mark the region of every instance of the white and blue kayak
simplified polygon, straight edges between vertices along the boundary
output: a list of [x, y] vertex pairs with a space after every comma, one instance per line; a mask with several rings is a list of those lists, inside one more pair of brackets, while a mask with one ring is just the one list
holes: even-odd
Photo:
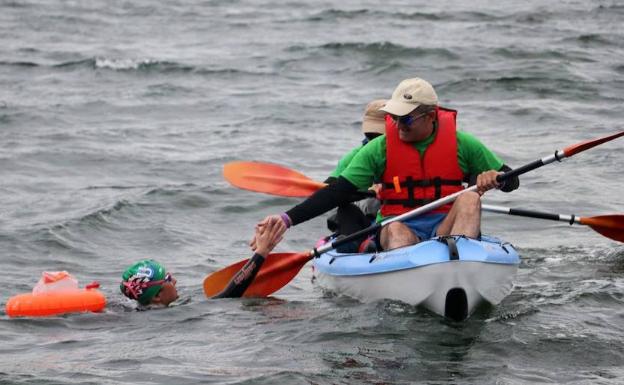
[[397, 300], [413, 305], [420, 305], [438, 314], [454, 320], [463, 320], [469, 317], [480, 304], [487, 303], [494, 305], [500, 303], [513, 289], [513, 281], [520, 263], [520, 257], [513, 246], [494, 237], [484, 236], [479, 240], [458, 236], [437, 237], [414, 245], [378, 253], [346, 254], [331, 250], [314, 259], [314, 272], [316, 280], [323, 288], [367, 302], [385, 299]]

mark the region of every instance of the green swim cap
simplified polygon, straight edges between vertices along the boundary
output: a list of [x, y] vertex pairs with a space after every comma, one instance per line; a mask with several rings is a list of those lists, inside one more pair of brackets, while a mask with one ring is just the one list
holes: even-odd
[[123, 294], [129, 298], [136, 300], [143, 305], [149, 304], [154, 296], [156, 296], [162, 287], [162, 285], [149, 285], [149, 282], [154, 281], [163, 280], [166, 274], [165, 268], [159, 263], [153, 260], [142, 260], [132, 265], [125, 270], [122, 275], [122, 281], [120, 285], [120, 289]]

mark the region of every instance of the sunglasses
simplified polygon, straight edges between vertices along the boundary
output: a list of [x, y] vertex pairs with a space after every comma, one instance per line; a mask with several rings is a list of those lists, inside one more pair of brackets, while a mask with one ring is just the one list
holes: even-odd
[[161, 285], [165, 283], [173, 281], [173, 277], [171, 273], [167, 273], [163, 279], [159, 280], [144, 282], [142, 280], [134, 279], [136, 280], [126, 281], [122, 282], [127, 295], [131, 298], [136, 300], [140, 297], [144, 290], [154, 286]]
[[419, 119], [427, 115], [430, 112], [425, 112], [415, 116], [409, 115], [410, 114], [401, 117], [395, 116], [393, 116], [393, 120], [398, 124], [399, 123], [403, 124], [407, 126], [411, 125]]

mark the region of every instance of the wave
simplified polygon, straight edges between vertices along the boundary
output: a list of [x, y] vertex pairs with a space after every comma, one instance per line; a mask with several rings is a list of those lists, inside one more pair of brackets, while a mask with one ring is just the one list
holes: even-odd
[[55, 64], [45, 64], [29, 61], [14, 61], [6, 60], [0, 61], [0, 66], [24, 68], [47, 68], [67, 70], [78, 69], [109, 70], [119, 72], [163, 73], [194, 73], [202, 75], [229, 74], [254, 74], [254, 73], [231, 68], [208, 68], [181, 63], [173, 61], [148, 59], [115, 58], [103, 57], [88, 58], [68, 61]]
[[107, 69], [117, 71], [137, 71], [148, 72], [152, 71], [159, 72], [191, 72], [197, 69], [196, 67], [175, 62], [169, 61], [164, 61], [149, 59], [112, 58], [104, 57], [97, 57], [65, 62], [51, 66], [57, 68], [80, 67], [89, 67], [95, 69]]
[[[168, 205], [180, 208], [208, 207], [212, 201], [206, 198], [206, 194], [222, 194], [225, 187], [202, 187], [192, 183], [184, 184], [158, 187], [143, 185], [126, 186], [122, 185], [96, 185], [85, 187], [85, 190], [102, 190], [109, 189], [122, 191], [140, 189], [142, 193], [127, 195], [109, 204], [77, 217], [46, 227], [53, 231], [74, 227], [80, 227], [84, 225], [98, 227], [109, 227], [119, 213], [128, 214], [133, 217], [140, 216], [143, 209], [155, 205], [159, 205], [162, 200], [166, 200]], [[60, 243], [67, 246], [65, 241]]]
[[468, 21], [483, 22], [501, 19], [501, 17], [487, 13], [475, 11], [455, 12], [402, 12], [379, 10], [364, 9], [344, 10], [331, 8], [319, 12], [304, 19], [304, 21], [311, 21], [313, 22], [324, 21], [322, 22], [339, 19], [355, 19], [364, 17], [374, 19], [394, 19], [416, 21]]
[[30, 4], [25, 4], [24, 2], [20, 1], [9, 1], [2, 4], [2, 7], [9, 8], [26, 8], [30, 7]]
[[518, 92], [520, 90], [534, 93], [543, 97], [558, 95], [569, 98], [584, 94], [592, 94], [596, 92], [596, 87], [592, 83], [564, 76], [554, 76], [548, 73], [531, 73], [531, 74], [512, 76], [487, 77], [481, 78], [469, 77], [459, 80], [448, 81], [437, 85], [442, 94], [446, 89], [456, 93], [463, 92], [469, 92], [471, 93], [495, 90]]
[[415, 48], [384, 41], [384, 42], [367, 43], [359, 42], [334, 42], [328, 43], [318, 46], [313, 46], [295, 45], [287, 48], [287, 51], [293, 52], [304, 51], [323, 51], [335, 53], [340, 53], [341, 55], [358, 54], [363, 54], [374, 57], [381, 55], [380, 57], [388, 57], [395, 58], [433, 56], [448, 59], [459, 59], [460, 56], [447, 49], [441, 48], [423, 48], [419, 47]]
[[563, 7], [559, 8], [551, 7], [547, 9], [541, 8], [534, 10], [519, 12], [513, 12], [500, 17], [498, 20], [516, 22], [522, 24], [543, 24], [552, 23], [553, 20], [580, 20], [586, 19], [596, 23], [595, 18], [605, 16], [609, 17], [620, 14], [624, 10], [624, 6], [616, 3], [611, 5], [598, 5], [591, 9], [571, 8]]
[[581, 306], [586, 303], [597, 302], [606, 305], [610, 303], [617, 306], [620, 302], [621, 285], [611, 279], [599, 279], [595, 278], [585, 279], [578, 279], [574, 277], [566, 280], [520, 284], [516, 284], [514, 295], [519, 298], [517, 303], [527, 305], [533, 308], [539, 309], [543, 309], [555, 306]]
[[36, 67], [41, 66], [38, 64], [33, 62], [23, 61], [0, 61], [0, 66], [17, 67]]
[[131, 70], [150, 71], [155, 70], [159, 72], [190, 72], [196, 69], [195, 67], [174, 62], [166, 61], [161, 61], [149, 59], [119, 59], [100, 57], [96, 57], [94, 64], [94, 68], [100, 68], [116, 70]]
[[65, 227], [75, 222], [79, 224], [83, 224], [92, 225], [98, 227], [101, 225], [106, 225], [110, 223], [109, 219], [115, 212], [119, 212], [125, 209], [130, 208], [137, 206], [137, 204], [126, 199], [121, 199], [117, 201], [111, 206], [104, 208], [98, 209], [81, 217], [74, 221], [69, 221], [69, 223], [58, 225], [54, 227]]
[[[589, 11], [572, 9], [552, 10], [541, 9], [537, 11], [513, 12], [504, 13], [500, 12], [468, 11], [456, 11], [452, 12], [444, 11], [420, 12], [422, 11], [411, 12], [391, 10], [368, 9], [343, 10], [334, 8], [322, 10], [301, 20], [305, 22], [324, 23], [355, 22], [359, 19], [367, 23], [386, 20], [397, 20], [402, 23], [408, 22], [423, 22], [428, 23], [439, 22], [443, 23], [458, 22], [511, 28], [523, 26], [531, 28], [536, 25], [545, 25], [555, 20], [585, 19], [588, 17], [601, 18], [605, 16], [610, 18], [620, 13], [624, 8], [620, 5], [600, 5]], [[597, 36], [582, 36], [578, 38], [581, 43], [615, 44], [620, 39], [604, 40], [600, 36], [598, 41], [593, 41]]]
[[365, 9], [353, 10], [349, 10], [327, 9], [329, 10], [324, 10], [318, 13], [308, 17], [303, 20], [308, 21], [326, 21], [330, 19], [336, 19], [340, 18], [345, 19], [353, 19], [365, 15], [371, 15], [375, 12]]
[[605, 34], [591, 33], [593, 34], [585, 34], [574, 37], [563, 39], [563, 42], [568, 43], [572, 43], [579, 44], [584, 47], [592, 46], [613, 47], [618, 47], [622, 46], [621, 37], [615, 35], [611, 37]]
[[95, 185], [93, 186], [89, 186], [84, 189], [87, 190], [98, 190], [102, 189], [121, 190], [129, 190], [139, 188], [147, 188], [151, 186], [147, 185], [135, 185], [131, 186], [115, 185]]
[[584, 53], [576, 53], [572, 51], [565, 51], [553, 49], [533, 50], [529, 50], [512, 47], [495, 48], [490, 52], [495, 56], [499, 56], [506, 59], [511, 59], [526, 60], [530, 59], [535, 60], [557, 60], [564, 61], [587, 62], [595, 62], [595, 60], [591, 58], [591, 56]]
[[21, 67], [39, 67], [62, 68], [81, 68], [104, 69], [109, 69], [117, 71], [130, 71], [134, 70], [145, 71], [157, 71], [168, 72], [172, 71], [185, 72], [196, 71], [195, 67], [174, 62], [166, 61], [161, 61], [149, 59], [131, 59], [96, 57], [69, 61], [56, 64], [44, 64], [28, 61], [0, 61], [0, 66]]

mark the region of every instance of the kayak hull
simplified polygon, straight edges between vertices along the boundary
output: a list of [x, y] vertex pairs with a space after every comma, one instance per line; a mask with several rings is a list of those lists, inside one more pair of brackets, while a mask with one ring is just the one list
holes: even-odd
[[[475, 309], [484, 303], [495, 305], [501, 302], [513, 289], [513, 280], [520, 262], [519, 255], [512, 245], [491, 237], [482, 237], [481, 241], [462, 237], [453, 237], [455, 246], [450, 246], [436, 238], [415, 245], [380, 253], [356, 254], [343, 254], [332, 251], [322, 255], [314, 260], [314, 274], [318, 284], [329, 290], [367, 302], [385, 299], [397, 300], [412, 305], [420, 305], [440, 315], [456, 320], [463, 320], [469, 317]], [[451, 255], [456, 247], [457, 255]]]

